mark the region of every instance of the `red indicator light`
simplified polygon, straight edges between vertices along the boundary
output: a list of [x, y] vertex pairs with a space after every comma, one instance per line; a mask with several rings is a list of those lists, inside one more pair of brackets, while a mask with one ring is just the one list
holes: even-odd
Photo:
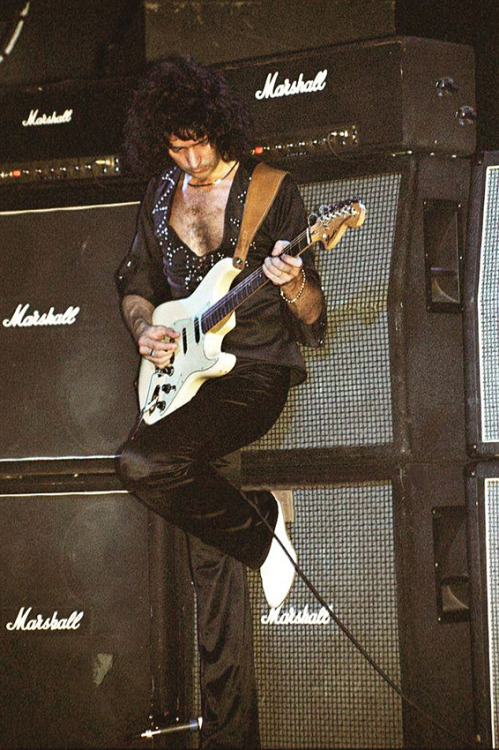
[[263, 146], [259, 145], [257, 147], [256, 145], [253, 151], [254, 155], [258, 156], [263, 154], [264, 153], [264, 149]]
[[20, 169], [16, 169], [12, 170], [12, 176], [16, 178], [17, 178], [21, 177], [22, 173]]

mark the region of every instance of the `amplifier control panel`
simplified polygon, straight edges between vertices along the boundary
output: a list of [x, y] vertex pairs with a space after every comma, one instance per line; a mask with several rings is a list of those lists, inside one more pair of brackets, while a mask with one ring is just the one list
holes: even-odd
[[70, 180], [80, 180], [121, 176], [122, 169], [119, 157], [115, 155], [96, 156], [80, 157], [34, 161], [20, 163], [0, 164], [0, 184], [47, 182]]
[[[0, 164], [0, 184], [48, 182], [83, 180], [120, 176], [123, 170], [119, 155], [115, 154], [66, 158], [57, 158], [15, 163]], [[309, 134], [286, 140], [281, 138], [267, 139], [253, 148], [253, 155], [270, 160], [278, 160], [295, 157], [305, 157], [320, 153], [327, 153], [333, 156], [343, 154], [354, 155], [358, 148], [359, 142], [358, 129], [354, 123], [335, 128], [325, 134]]]
[[303, 157], [325, 152], [332, 155], [347, 154], [355, 154], [359, 147], [359, 135], [357, 126], [353, 124], [337, 126], [325, 134], [298, 136], [288, 140], [280, 138], [268, 139], [254, 147], [253, 151], [254, 155], [278, 160], [286, 158]]

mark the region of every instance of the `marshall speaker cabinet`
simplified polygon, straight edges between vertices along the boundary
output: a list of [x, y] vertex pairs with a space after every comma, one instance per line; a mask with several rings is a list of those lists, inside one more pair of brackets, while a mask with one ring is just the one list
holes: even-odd
[[79, 479], [41, 476], [0, 482], [0, 748], [147, 747], [140, 735], [152, 726], [152, 716], [171, 724], [184, 713], [185, 691], [190, 687], [179, 680], [178, 659], [192, 637], [193, 627], [186, 627], [185, 616], [177, 597], [175, 538], [165, 522], [120, 488], [116, 481], [82, 475]]
[[[328, 307], [328, 334], [324, 348], [306, 351], [309, 378], [305, 384], [294, 390], [282, 417], [270, 433], [247, 454], [249, 463], [253, 452], [279, 450], [284, 458], [288, 451], [299, 450], [304, 459], [312, 448], [316, 460], [306, 466], [293, 463], [285, 471], [312, 472], [319, 457], [337, 451], [353, 456], [401, 455], [431, 461], [448, 456], [460, 458], [465, 450], [462, 312], [464, 304], [464, 244], [471, 166], [468, 159], [402, 156], [339, 167], [323, 159], [314, 164], [287, 164], [299, 180], [299, 186], [308, 208], [340, 201], [343, 197], [356, 196], [366, 204], [366, 221], [359, 230], [349, 229], [339, 244], [331, 251], [317, 250], [316, 258], [324, 284]], [[342, 173], [326, 177], [328, 167]]]
[[137, 353], [121, 319], [113, 274], [126, 253], [134, 231], [138, 196], [129, 191], [124, 198], [104, 186], [92, 190], [91, 196], [80, 187], [66, 190], [49, 185], [50, 190], [38, 191], [27, 187], [13, 196], [10, 187], [0, 193], [0, 241], [3, 268], [0, 299], [0, 335], [3, 354], [0, 375], [3, 386], [2, 408], [3, 426], [0, 442], [0, 468], [21, 460], [26, 471], [27, 461], [41, 460], [86, 461], [114, 457], [133, 424], [137, 409], [133, 382], [137, 365]]
[[132, 498], [118, 491], [72, 491], [63, 486], [44, 492], [37, 486], [0, 494], [1, 553], [0, 634], [1, 669], [0, 682], [0, 744], [2, 748], [25, 747], [101, 747], [118, 746], [146, 725], [151, 703], [150, 607], [148, 529], [147, 512]]

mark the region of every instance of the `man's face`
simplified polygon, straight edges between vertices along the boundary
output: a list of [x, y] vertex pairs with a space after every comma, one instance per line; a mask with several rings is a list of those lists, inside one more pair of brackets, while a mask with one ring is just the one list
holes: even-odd
[[200, 139], [195, 139], [183, 140], [174, 135], [170, 135], [168, 141], [168, 153], [172, 160], [185, 172], [200, 182], [207, 180], [212, 174], [219, 164], [221, 160], [217, 150], [210, 142], [207, 136]]

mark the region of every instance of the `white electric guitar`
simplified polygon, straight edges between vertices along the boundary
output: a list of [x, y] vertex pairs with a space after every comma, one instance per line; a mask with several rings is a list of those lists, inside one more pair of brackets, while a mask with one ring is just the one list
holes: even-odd
[[[260, 267], [232, 289], [230, 287], [235, 277], [240, 273], [240, 269], [234, 267], [232, 258], [228, 257], [219, 261], [208, 273], [191, 296], [186, 298], [167, 302], [158, 306], [153, 313], [153, 324], [172, 328], [180, 334], [176, 340], [178, 348], [168, 366], [161, 369], [142, 357], [138, 383], [138, 394], [142, 417], [147, 424], [153, 424], [190, 401], [205, 380], [225, 375], [234, 367], [236, 359], [235, 355], [221, 351], [223, 337], [236, 326], [235, 310], [249, 297], [269, 281]], [[289, 255], [298, 256], [314, 243], [319, 242], [327, 249], [333, 248], [339, 241], [348, 227], [360, 228], [365, 218], [365, 208], [359, 201], [354, 199], [329, 207], [321, 207], [319, 216], [314, 216], [315, 222], [293, 240], [284, 251]]]

